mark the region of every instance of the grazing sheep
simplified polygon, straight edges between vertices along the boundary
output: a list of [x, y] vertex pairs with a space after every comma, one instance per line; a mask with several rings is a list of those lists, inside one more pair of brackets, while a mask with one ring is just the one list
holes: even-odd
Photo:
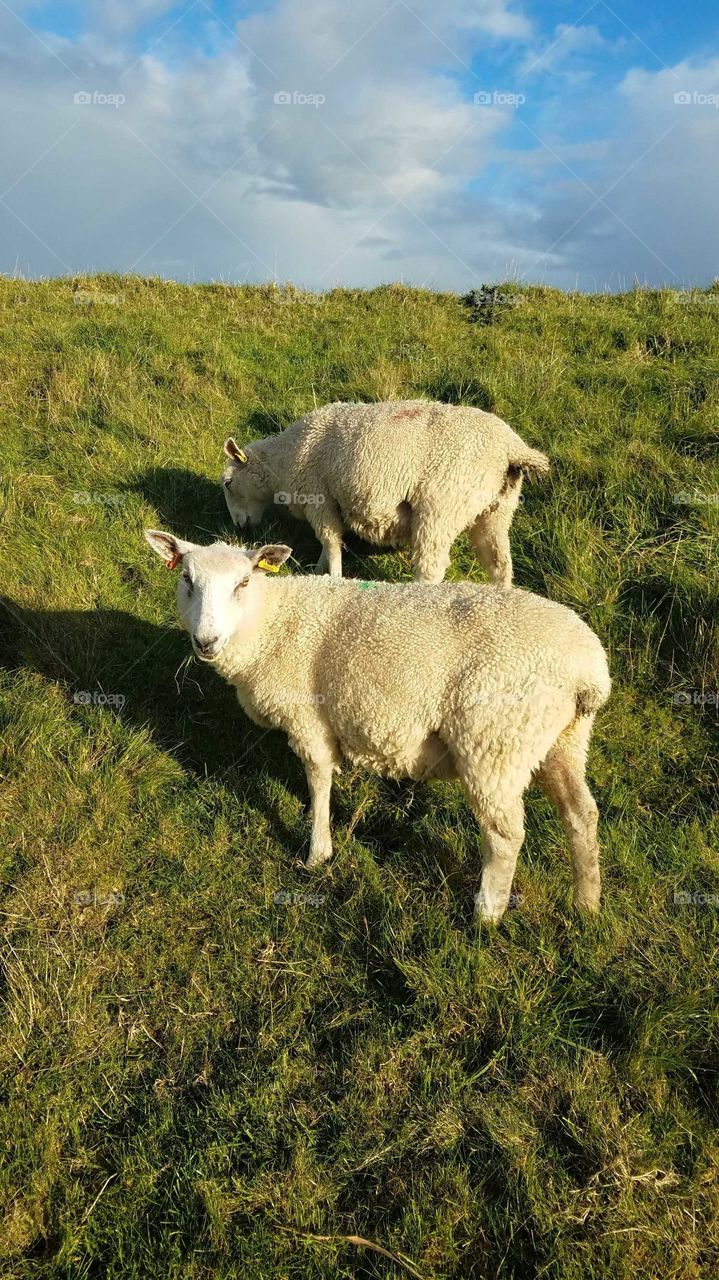
[[558, 809], [572, 852], [575, 903], [595, 911], [600, 899], [596, 806], [585, 780], [585, 759], [595, 714], [608, 697], [610, 686], [606, 657], [598, 638], [573, 611], [527, 592], [473, 584], [390, 584], [305, 576], [270, 578], [261, 569], [277, 569], [292, 552], [283, 545], [245, 550], [222, 543], [200, 547], [165, 532], [146, 531], [147, 541], [170, 567], [183, 566], [178, 587], [179, 616], [198, 658], [211, 664], [235, 687], [241, 707], [260, 726], [282, 729], [305, 766], [311, 799], [312, 828], [308, 868], [315, 868], [331, 856], [329, 812], [332, 775], [343, 758], [390, 777], [460, 779], [484, 833], [482, 882], [476, 901], [476, 918], [498, 922], [505, 910], [523, 837], [523, 793], [534, 775]]
[[230, 517], [240, 527], [258, 522], [272, 500], [310, 523], [323, 547], [316, 571], [342, 576], [342, 530], [349, 529], [371, 543], [396, 547], [411, 544], [415, 580], [441, 582], [449, 565], [451, 544], [466, 529], [475, 553], [493, 582], [507, 588], [513, 580], [509, 528], [521, 494], [522, 476], [542, 476], [550, 466], [544, 454], [527, 446], [502, 419], [475, 408], [420, 401], [404, 401], [369, 404], [332, 403], [307, 415], [276, 436], [252, 442], [241, 449], [231, 437], [223, 445], [230, 462], [222, 477]]

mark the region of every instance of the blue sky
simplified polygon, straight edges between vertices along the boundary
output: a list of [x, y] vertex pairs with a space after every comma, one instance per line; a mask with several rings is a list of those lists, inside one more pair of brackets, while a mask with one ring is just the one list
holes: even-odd
[[592, 290], [645, 284], [706, 285], [718, 272], [716, 233], [719, 186], [719, 10], [706, 0], [684, 7], [666, 3], [547, 3], [495, 0], [269, 0], [259, 5], [220, 0], [106, 0], [102, 3], [34, 4], [4, 0], [0, 10], [0, 94], [8, 127], [0, 147], [0, 270], [30, 277], [115, 269], [182, 279], [291, 280], [310, 288], [402, 281], [464, 291], [486, 280], [513, 278]]

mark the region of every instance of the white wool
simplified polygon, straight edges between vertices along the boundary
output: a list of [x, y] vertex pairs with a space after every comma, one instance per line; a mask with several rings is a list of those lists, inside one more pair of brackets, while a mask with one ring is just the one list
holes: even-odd
[[347, 579], [266, 575], [262, 566], [276, 567], [290, 555], [290, 548], [271, 546], [248, 552], [222, 543], [203, 548], [152, 530], [147, 539], [162, 558], [182, 561], [178, 598], [180, 621], [191, 636], [196, 653], [235, 687], [242, 708], [259, 725], [281, 729], [305, 765], [312, 802], [312, 834], [308, 866], [315, 867], [331, 855], [329, 800], [332, 774], [344, 758], [391, 777], [459, 779], [483, 830], [483, 877], [476, 910], [481, 919], [498, 920], [506, 909], [523, 832], [523, 793], [534, 775], [557, 806], [571, 845], [577, 903], [595, 910], [599, 901], [597, 810], [584, 779], [586, 753], [595, 713], [608, 697], [610, 686], [606, 657], [599, 639], [572, 610], [524, 591], [471, 584], [385, 584]]
[[323, 548], [317, 571], [342, 576], [342, 533], [348, 529], [376, 545], [411, 546], [416, 580], [441, 582], [448, 566], [451, 546], [460, 533], [467, 530], [475, 552], [493, 583], [509, 587], [513, 574], [508, 532], [520, 496], [523, 475], [543, 475], [549, 466], [546, 456], [530, 447], [499, 417], [469, 406], [436, 403], [419, 400], [364, 404], [334, 403], [309, 413], [280, 434], [239, 447], [231, 438], [224, 445], [230, 462], [222, 477], [230, 516], [241, 527], [258, 522], [268, 504], [276, 503], [311, 524]]

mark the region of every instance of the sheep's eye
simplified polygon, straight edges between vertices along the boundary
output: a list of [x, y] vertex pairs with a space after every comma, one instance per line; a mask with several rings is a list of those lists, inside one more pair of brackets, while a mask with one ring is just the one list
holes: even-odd
[[224, 487], [228, 489], [230, 488], [232, 483], [232, 478], [227, 478], [229, 479], [224, 480]]
[[182, 573], [182, 579], [186, 586], [188, 593], [192, 593], [193, 587], [193, 583], [191, 577], [186, 573]]
[[244, 579], [238, 582], [235, 588], [235, 592], [237, 592], [241, 589], [246, 588], [249, 582], [249, 578]]

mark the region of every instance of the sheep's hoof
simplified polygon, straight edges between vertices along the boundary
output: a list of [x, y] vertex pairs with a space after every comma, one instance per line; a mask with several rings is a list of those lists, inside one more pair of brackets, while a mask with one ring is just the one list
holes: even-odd
[[481, 889], [475, 897], [473, 923], [476, 928], [482, 925], [498, 925], [501, 921], [506, 909], [506, 904], [501, 904], [487, 898]]
[[598, 914], [600, 907], [600, 896], [598, 895], [586, 896], [576, 895], [574, 899], [574, 906], [577, 911], [594, 915]]
[[304, 865], [306, 870], [313, 871], [317, 869], [331, 858], [332, 854], [332, 847], [331, 846], [315, 848], [311, 851]]

